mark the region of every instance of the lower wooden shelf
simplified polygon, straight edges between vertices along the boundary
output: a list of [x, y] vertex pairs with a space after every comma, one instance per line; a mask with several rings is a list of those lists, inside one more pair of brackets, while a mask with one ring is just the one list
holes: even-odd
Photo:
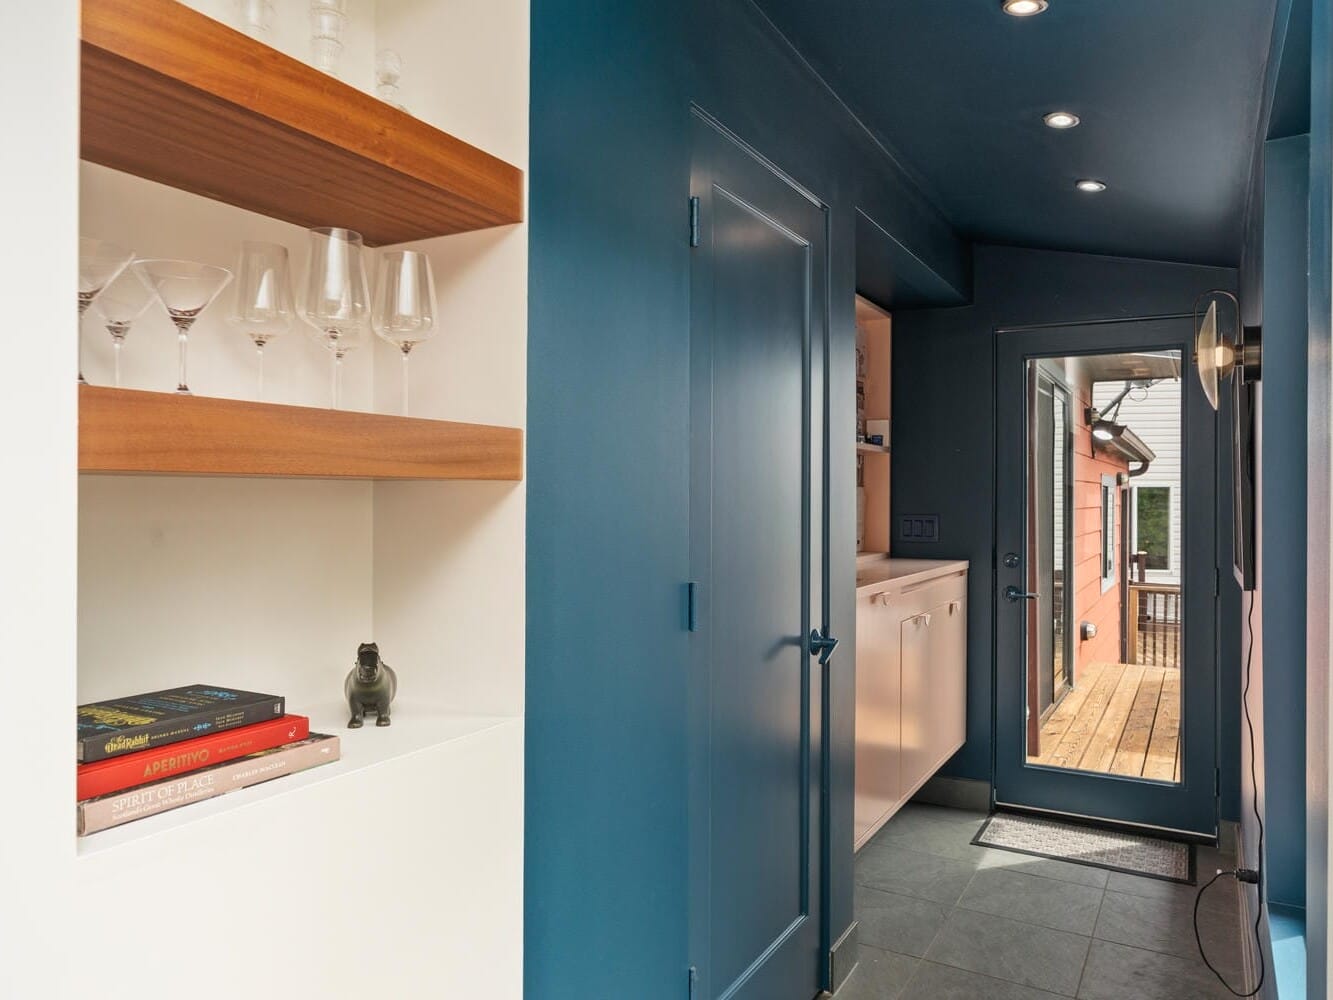
[[203, 475], [401, 480], [522, 480], [523, 432], [515, 428], [84, 385], [80, 386], [79, 471], [93, 473]]

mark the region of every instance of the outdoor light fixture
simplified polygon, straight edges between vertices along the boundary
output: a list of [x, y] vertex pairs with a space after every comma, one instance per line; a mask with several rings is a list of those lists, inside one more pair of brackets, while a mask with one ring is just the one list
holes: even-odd
[[1098, 193], [1103, 192], [1107, 189], [1107, 185], [1101, 181], [1093, 179], [1081, 179], [1076, 182], [1076, 187], [1079, 191], [1087, 193]]
[[1004, 12], [1012, 16], [1025, 17], [1039, 14], [1045, 11], [1049, 5], [1048, 0], [1004, 0], [1003, 7]]
[[1091, 430], [1093, 438], [1099, 441], [1108, 442], [1115, 440], [1124, 434], [1126, 427], [1113, 421], [1099, 419], [1093, 423]]
[[1053, 111], [1043, 116], [1044, 123], [1052, 129], [1063, 130], [1073, 128], [1080, 124], [1080, 117], [1068, 111]]

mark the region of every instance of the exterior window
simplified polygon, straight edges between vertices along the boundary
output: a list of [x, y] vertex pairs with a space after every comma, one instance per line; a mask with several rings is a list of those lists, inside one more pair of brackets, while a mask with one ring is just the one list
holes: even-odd
[[1171, 488], [1165, 486], [1137, 487], [1133, 492], [1134, 514], [1134, 552], [1147, 554], [1146, 568], [1150, 570], [1171, 570]]
[[1109, 590], [1116, 585], [1115, 539], [1116, 520], [1115, 516], [1116, 496], [1116, 482], [1114, 476], [1101, 476], [1102, 549], [1101, 572], [1102, 593]]

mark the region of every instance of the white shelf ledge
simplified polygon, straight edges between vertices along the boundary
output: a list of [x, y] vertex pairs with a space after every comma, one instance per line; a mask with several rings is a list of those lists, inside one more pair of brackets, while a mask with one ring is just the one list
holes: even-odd
[[[408, 703], [394, 709], [392, 726], [380, 728], [369, 717], [364, 728], [355, 731], [347, 728], [349, 713], [344, 702], [312, 707], [291, 703], [289, 711], [310, 716], [311, 731], [336, 735], [341, 739], [341, 760], [228, 793], [78, 839], [78, 854], [81, 859], [99, 857], [120, 847], [154, 838], [168, 838], [185, 828], [207, 823], [217, 816], [285, 797], [311, 786], [340, 779], [372, 767], [388, 765], [415, 754], [457, 743], [462, 750], [470, 737], [519, 720], [516, 716], [472, 716], [435, 711]], [[71, 825], [75, 806], [71, 802]]]

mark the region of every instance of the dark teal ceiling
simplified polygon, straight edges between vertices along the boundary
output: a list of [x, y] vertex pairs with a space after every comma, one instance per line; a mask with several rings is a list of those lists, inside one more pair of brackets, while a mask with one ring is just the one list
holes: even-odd
[[[1257, 129], [1276, 0], [1053, 0], [1044, 15], [1019, 19], [1003, 14], [999, 0], [756, 0], [762, 9], [964, 235], [989, 242], [1228, 266], [1239, 262], [1248, 177]], [[1082, 118], [1081, 127], [1060, 133], [1044, 126], [1041, 115], [1055, 109], [1071, 110]], [[1110, 188], [1100, 195], [1081, 194], [1073, 185], [1081, 177], [1101, 178]]]

